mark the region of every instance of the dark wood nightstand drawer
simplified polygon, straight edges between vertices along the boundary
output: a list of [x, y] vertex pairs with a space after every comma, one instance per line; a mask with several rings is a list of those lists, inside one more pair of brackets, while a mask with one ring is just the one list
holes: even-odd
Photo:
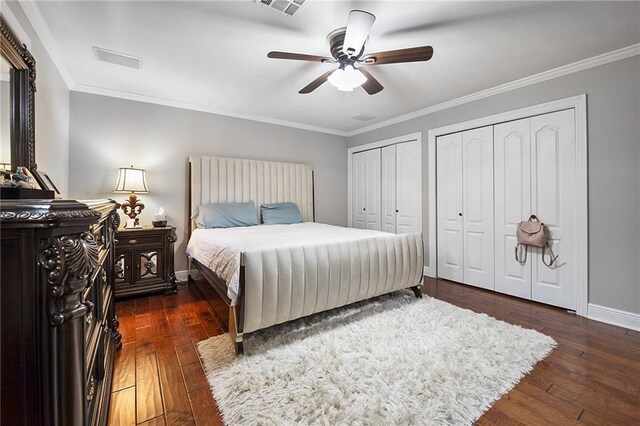
[[162, 245], [163, 241], [161, 236], [155, 235], [145, 236], [147, 235], [138, 235], [126, 236], [119, 234], [118, 239], [117, 248], [127, 249], [125, 248], [130, 247], [145, 245]]

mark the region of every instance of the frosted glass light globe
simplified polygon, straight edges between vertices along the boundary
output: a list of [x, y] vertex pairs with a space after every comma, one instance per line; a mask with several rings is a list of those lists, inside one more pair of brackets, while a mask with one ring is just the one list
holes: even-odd
[[340, 68], [333, 72], [328, 78], [329, 83], [341, 91], [352, 91], [355, 87], [359, 87], [367, 81], [367, 79], [362, 72], [356, 69], [351, 65], [346, 65], [343, 70]]

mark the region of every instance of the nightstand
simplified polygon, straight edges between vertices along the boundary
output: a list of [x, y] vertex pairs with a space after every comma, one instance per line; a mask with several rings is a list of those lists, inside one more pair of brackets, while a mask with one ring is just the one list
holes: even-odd
[[177, 292], [177, 287], [174, 266], [174, 244], [177, 239], [176, 234], [176, 228], [171, 226], [164, 227], [144, 227], [140, 229], [132, 229], [122, 228], [118, 230], [115, 257], [115, 297], [121, 297], [148, 294], [162, 291], [166, 294], [173, 294]]

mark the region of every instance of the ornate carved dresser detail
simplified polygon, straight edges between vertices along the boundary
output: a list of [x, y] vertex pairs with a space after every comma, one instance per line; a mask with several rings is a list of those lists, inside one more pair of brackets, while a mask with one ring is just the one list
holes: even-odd
[[114, 262], [115, 236], [120, 222], [115, 201], [101, 200], [84, 202], [67, 200], [17, 200], [2, 202], [0, 212], [0, 268], [1, 337], [1, 402], [0, 423], [10, 425], [105, 425], [107, 420], [115, 351], [121, 346], [114, 306], [113, 268]]

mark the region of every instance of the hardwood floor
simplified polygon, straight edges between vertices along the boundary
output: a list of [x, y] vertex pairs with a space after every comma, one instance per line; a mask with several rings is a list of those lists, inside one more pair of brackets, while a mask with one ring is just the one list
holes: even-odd
[[[422, 292], [473, 311], [486, 313], [501, 320], [537, 330], [554, 338], [559, 346], [528, 375], [478, 420], [478, 425], [564, 425], [577, 423], [600, 425], [640, 425], [640, 332], [617, 327], [568, 314], [564, 310], [441, 280], [427, 279]], [[178, 294], [170, 296], [159, 295], [116, 302], [116, 307], [123, 339], [123, 349], [117, 354], [109, 421], [109, 425], [190, 425], [221, 425], [221, 418], [205, 377], [195, 345], [198, 341], [223, 333], [226, 312], [222, 301], [213, 309], [200, 296], [197, 290], [188, 286], [179, 286]]]
[[198, 341], [223, 333], [223, 325], [207, 302], [202, 299], [196, 289], [181, 285], [177, 294], [169, 296], [157, 295], [116, 302], [116, 310], [120, 324], [123, 346], [121, 351], [117, 352], [109, 421], [109, 425], [222, 425], [220, 415], [207, 382], [195, 345]]

